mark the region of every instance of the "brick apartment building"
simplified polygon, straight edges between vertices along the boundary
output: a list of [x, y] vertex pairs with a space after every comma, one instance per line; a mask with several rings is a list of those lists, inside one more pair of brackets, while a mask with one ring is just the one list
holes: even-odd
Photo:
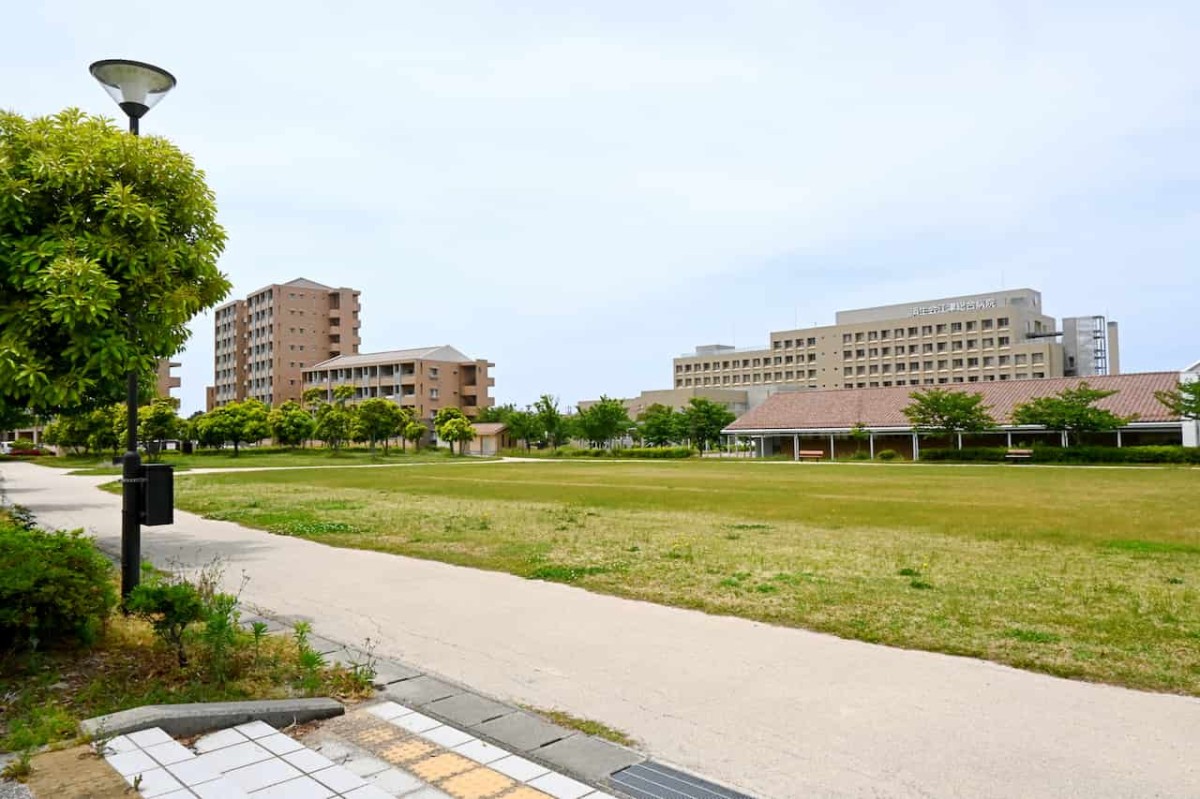
[[375, 397], [387, 398], [414, 410], [419, 420], [429, 424], [439, 409], [452, 406], [461, 408], [466, 416], [474, 418], [481, 408], [495, 405], [490, 390], [495, 384], [488, 370], [496, 365], [484, 359], [472, 359], [449, 345], [366, 354], [343, 355], [303, 368], [303, 389], [320, 388], [325, 390], [327, 400], [332, 401], [334, 388], [343, 385], [353, 386], [357, 391], [352, 402]]
[[243, 300], [236, 300], [221, 306], [215, 312], [214, 385], [207, 388], [206, 404], [209, 409], [253, 397], [271, 406], [301, 398], [304, 368], [339, 356], [357, 354], [360, 344], [360, 291], [349, 288], [336, 288], [300, 278], [281, 284], [272, 284], [254, 291]]

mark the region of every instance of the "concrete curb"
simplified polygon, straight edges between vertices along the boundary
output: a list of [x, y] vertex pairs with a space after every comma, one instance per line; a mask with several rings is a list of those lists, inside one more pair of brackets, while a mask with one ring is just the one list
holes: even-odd
[[328, 698], [306, 698], [302, 699], [268, 700], [162, 705], [148, 705], [85, 720], [80, 725], [82, 732], [89, 737], [112, 736], [158, 727], [173, 737], [187, 737], [260, 719], [278, 729], [292, 724], [344, 715], [343, 704]]
[[[376, 673], [375, 684], [384, 698], [391, 699], [421, 712], [567, 775], [608, 791], [614, 790], [611, 775], [630, 766], [648, 761], [647, 756], [630, 748], [554, 724], [534, 714], [421, 671], [408, 664], [389, 659], [377, 659], [374, 663]], [[346, 665], [367, 663], [368, 654], [314, 633], [309, 635], [309, 642], [330, 662]], [[271, 617], [259, 610], [257, 615], [244, 616], [241, 623], [248, 627], [255, 621], [265, 621], [273, 628], [284, 627], [298, 619], [286, 616]]]

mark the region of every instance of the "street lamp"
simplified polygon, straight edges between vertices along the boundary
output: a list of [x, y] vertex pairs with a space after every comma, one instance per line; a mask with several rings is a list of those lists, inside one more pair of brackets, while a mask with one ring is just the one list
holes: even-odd
[[[127, 374], [127, 450], [123, 458], [122, 549], [122, 596], [127, 597], [140, 581], [140, 524], [142, 508], [141, 484], [145, 481], [137, 445], [138, 405], [138, 373], [131, 368]], [[177, 84], [175, 78], [163, 69], [142, 62], [120, 59], [105, 59], [91, 64], [89, 71], [128, 116], [130, 133], [136, 136], [139, 132], [139, 120]]]

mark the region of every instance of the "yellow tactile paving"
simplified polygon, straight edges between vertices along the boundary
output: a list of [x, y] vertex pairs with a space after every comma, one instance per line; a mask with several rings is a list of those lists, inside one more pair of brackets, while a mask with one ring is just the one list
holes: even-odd
[[375, 746], [385, 746], [404, 739], [404, 733], [392, 725], [382, 726], [354, 732], [350, 737], [360, 743]]
[[548, 795], [542, 792], [524, 785], [511, 792], [505, 794], [499, 799], [551, 799]]
[[409, 770], [428, 782], [437, 782], [477, 767], [476, 763], [466, 758], [456, 754], [447, 752], [410, 765]]
[[487, 768], [478, 768], [447, 779], [439, 785], [442, 790], [459, 799], [490, 799], [497, 796], [514, 785], [514, 781], [504, 775]]
[[441, 748], [418, 739], [409, 739], [383, 747], [375, 751], [384, 760], [394, 765], [404, 765], [422, 759]]

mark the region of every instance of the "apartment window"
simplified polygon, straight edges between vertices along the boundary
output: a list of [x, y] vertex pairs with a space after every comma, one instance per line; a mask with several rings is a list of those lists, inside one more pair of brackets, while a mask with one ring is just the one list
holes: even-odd
[[972, 383], [978, 382], [979, 380], [978, 376], [976, 376], [972, 375], [967, 378], [967, 382]]
[[939, 334], [943, 334], [947, 332], [947, 325], [943, 323], [936, 326], [936, 332]]
[[909, 371], [920, 371], [920, 361], [913, 361], [909, 363]]
[[777, 340], [773, 342], [773, 344], [775, 349], [781, 349], [783, 345], [783, 341]]
[[994, 382], [996, 378], [995, 375], [987, 374], [989, 375], [984, 375], [983, 379], [984, 379], [985, 382]]
[[913, 337], [917, 336], [919, 331], [917, 327], [913, 326], [907, 328], [907, 334], [909, 337]]
[[889, 356], [891, 353], [891, 346], [886, 346], [881, 348], [881, 354], [884, 356]]
[[932, 343], [927, 343], [922, 346], [922, 353], [932, 353], [934, 350]]
[[1010, 338], [1006, 336], [998, 337], [998, 345], [1002, 347], [1010, 345]]
[[844, 383], [843, 385], [845, 389], [850, 389], [854, 387], [854, 383]]
[[732, 379], [732, 383], [735, 384], [739, 384], [740, 380], [740, 376], [738, 375], [733, 375]]
[[843, 350], [843, 357], [846, 361], [853, 357], [853, 352], [850, 350]]
[[855, 373], [857, 375], [864, 375], [866, 372], [866, 366], [857, 366]]
[[993, 329], [994, 325], [994, 320], [986, 319], [981, 321], [981, 326], [982, 330], [989, 330]]
[[1009, 318], [1005, 317], [1001, 317], [996, 320], [998, 326], [1002, 328], [1009, 326]]
[[964, 343], [961, 341], [955, 341], [951, 343], [951, 349], [955, 351], [961, 351], [964, 347]]
[[843, 372], [843, 376], [853, 376], [853, 367], [849, 367], [844, 367]]
[[976, 357], [972, 357], [967, 359], [967, 367], [979, 367], [979, 359]]
[[787, 364], [791, 364], [794, 362], [794, 358], [792, 355], [788, 355], [784, 357], [784, 363]]
[[889, 339], [890, 331], [885, 329], [879, 332], [879, 335], [882, 340], [886, 340]]
[[945, 359], [939, 359], [937, 362], [937, 368], [940, 370], [948, 368], [948, 361]]
[[906, 371], [906, 363], [896, 363], [895, 368], [897, 372], [902, 372]]
[[849, 333], [845, 333], [843, 336], [843, 343], [852, 343], [853, 339], [852, 335]]
[[[925, 385], [932, 385], [935, 381], [931, 378], [926, 378], [921, 382]], [[910, 385], [916, 385], [915, 381], [910, 381]], [[945, 382], [944, 377], [940, 382]]]
[[1031, 362], [1034, 364], [1040, 364], [1044, 363], [1044, 353], [1033, 353], [1031, 357]]
[[927, 361], [923, 361], [922, 364], [923, 368], [927, 370], [932, 370], [934, 367], [934, 361], [931, 360]]
[[774, 365], [780, 365], [782, 362], [782, 358], [779, 356], [775, 356], [774, 359]]
[[815, 337], [811, 337], [807, 339], [807, 346], [815, 346], [816, 344], [816, 339]]
[[1010, 362], [1010, 356], [1006, 355], [1002, 355], [998, 357], [998, 362], [1000, 366], [1007, 366]]
[[957, 383], [963, 383], [964, 381], [963, 377], [961, 376], [956, 376], [952, 378], [952, 382]]
[[937, 352], [941, 353], [946, 351], [947, 347], [947, 343], [943, 341], [937, 343], [936, 348]]
[[999, 377], [1000, 380], [1005, 381], [1010, 379], [1010, 375], [1006, 374], [1000, 374]]
[[1014, 363], [1017, 365], [1025, 365], [1028, 360], [1028, 356], [1025, 354], [1018, 354], [1014, 356]]
[[977, 339], [969, 339], [965, 342], [968, 349], [976, 349], [978, 343]]
[[868, 341], [874, 341], [878, 340], [878, 333], [875, 331], [870, 331], [868, 334]]
[[1046, 373], [1042, 372], [1033, 372], [1032, 377], [1036, 379], [1044, 378]]
[[817, 374], [816, 369], [811, 369], [813, 370], [808, 370], [808, 375], [807, 375], [809, 379], [815, 379]]
[[[941, 377], [937, 379], [937, 383], [940, 384], [946, 384], [948, 381], [948, 379], [944, 377]], [[929, 381], [925, 381], [928, 382], [932, 382], [930, 379]]]
[[971, 320], [966, 322], [966, 331], [970, 332], [977, 330], [977, 321]]
[[868, 355], [871, 357], [879, 357], [879, 348], [870, 348], [868, 351]]
[[854, 334], [854, 338], [855, 342], [860, 342], [864, 341], [864, 335], [861, 331]]
[[921, 335], [932, 335], [933, 329], [931, 325], [926, 325], [921, 327]]
[[955, 322], [951, 324], [950, 328], [952, 332], [962, 332], [962, 322]]
[[784, 374], [780, 371], [776, 371], [774, 374], [774, 378], [777, 382], [782, 380], [782, 374]]
[[959, 358], [954, 358], [956, 359], [952, 359], [952, 368], [963, 368], [963, 359]]
[[[429, 377], [432, 379], [437, 379], [439, 376], [439, 367], [429, 367]], [[705, 364], [705, 369], [708, 370], [708, 364]]]
[[892, 369], [892, 365], [886, 363], [882, 365], [882, 373], [890, 373]]
[[866, 356], [866, 349], [857, 349], [855, 352], [857, 358], [862, 358]]
[[754, 358], [753, 361], [753, 367], [757, 367], [761, 366], [761, 359], [759, 358]]
[[994, 338], [983, 338], [981, 343], [983, 348], [993, 348], [995, 344]]
[[879, 374], [879, 369], [878, 365], [870, 365], [869, 368], [869, 374]]
[[784, 379], [789, 381], [793, 379], [794, 374], [793, 371], [786, 371], [784, 374]]
[[730, 367], [730, 363], [729, 361], [726, 361], [722, 362], [722, 368], [725, 369], [729, 369]]
[[905, 333], [904, 329], [898, 328], [893, 331], [894, 338], [903, 338]]
[[815, 362], [817, 357], [815, 353], [809, 353], [807, 356], [807, 362]]
[[994, 357], [990, 356], [985, 356], [983, 359], [983, 367], [989, 367], [993, 366], [995, 361]]

